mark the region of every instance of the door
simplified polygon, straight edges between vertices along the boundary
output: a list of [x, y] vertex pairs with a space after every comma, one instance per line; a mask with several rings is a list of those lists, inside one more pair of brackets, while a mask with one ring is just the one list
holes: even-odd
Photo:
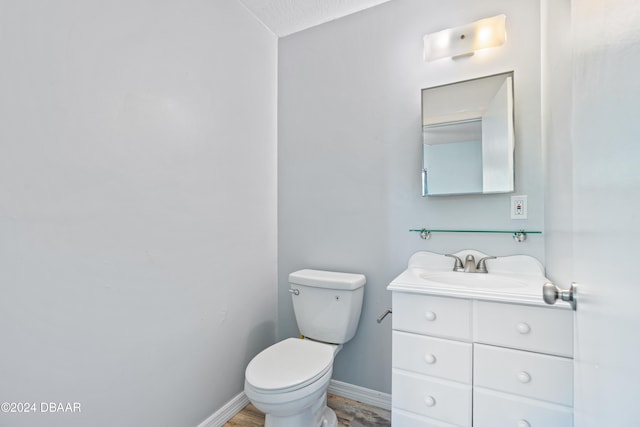
[[[575, 411], [574, 426], [579, 427], [620, 427], [640, 425], [640, 239], [640, 43], [640, 3], [636, 0], [582, 0], [570, 2], [569, 11], [571, 29], [569, 79], [571, 84], [570, 123], [567, 134], [570, 147], [558, 148], [550, 144], [567, 144], [558, 138], [562, 126], [552, 123], [553, 117], [549, 117], [549, 145], [551, 153], [569, 149], [566, 165], [574, 172], [567, 179], [573, 183], [565, 194], [553, 185], [553, 176], [561, 174], [562, 161], [550, 159], [546, 185], [550, 192], [547, 217], [552, 225], [561, 225], [550, 233], [547, 245], [547, 263], [555, 266], [546, 272], [551, 276], [570, 276], [578, 285], [575, 330]], [[561, 217], [568, 205], [572, 211], [570, 225], [563, 228]], [[570, 267], [557, 265], [556, 259], [562, 259]], [[570, 283], [556, 283], [565, 289]], [[554, 95], [549, 94], [549, 101], [553, 101]]]

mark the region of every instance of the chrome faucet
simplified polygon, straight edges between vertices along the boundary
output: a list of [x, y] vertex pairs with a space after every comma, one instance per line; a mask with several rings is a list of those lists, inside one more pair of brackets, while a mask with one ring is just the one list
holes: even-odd
[[464, 272], [469, 273], [474, 273], [476, 272], [476, 268], [475, 259], [473, 255], [470, 254], [466, 256], [464, 267]]
[[455, 259], [453, 271], [457, 272], [474, 273], [488, 273], [486, 264], [486, 260], [491, 259], [495, 259], [495, 256], [488, 256], [480, 259], [476, 265], [474, 256], [471, 254], [467, 255], [463, 266], [462, 260], [457, 256], [452, 254], [445, 254], [445, 256], [450, 257]]

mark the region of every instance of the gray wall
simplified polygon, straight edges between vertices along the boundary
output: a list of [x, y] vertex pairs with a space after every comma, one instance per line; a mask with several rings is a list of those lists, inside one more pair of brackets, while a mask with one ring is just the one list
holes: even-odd
[[[515, 243], [509, 235], [437, 234], [426, 242], [407, 230], [420, 227], [474, 229], [544, 229], [543, 182], [540, 131], [540, 6], [537, 0], [448, 1], [395, 0], [351, 16], [280, 39], [278, 85], [278, 215], [279, 339], [298, 334], [287, 288], [287, 273], [303, 267], [363, 273], [368, 277], [360, 326], [355, 338], [345, 346], [335, 362], [334, 379], [390, 393], [391, 349], [391, 321], [378, 325], [374, 320], [392, 300], [385, 288], [392, 279], [404, 269], [409, 256], [420, 249], [443, 253], [471, 248], [495, 255], [530, 254], [544, 262], [544, 237], [531, 235], [525, 244]], [[516, 193], [529, 195], [529, 220], [521, 221], [510, 220], [510, 195], [440, 197], [423, 199], [420, 195], [421, 145], [420, 89], [501, 72], [514, 70], [516, 121]], [[507, 14], [508, 41], [504, 47], [475, 54], [472, 58], [422, 62], [422, 39], [425, 34], [501, 13]]]
[[195, 426], [242, 390], [245, 365], [257, 352], [274, 341], [276, 317], [276, 107], [277, 39], [236, 2], [227, 0], [163, 1], [139, 0], [96, 1], [1, 0], [0, 5], [0, 307], [0, 402], [80, 402], [80, 414], [0, 414], [0, 426]]

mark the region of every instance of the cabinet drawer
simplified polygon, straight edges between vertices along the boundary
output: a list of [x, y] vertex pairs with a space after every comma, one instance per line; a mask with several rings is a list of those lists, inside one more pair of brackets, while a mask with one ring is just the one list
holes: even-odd
[[459, 426], [470, 426], [471, 419], [472, 390], [471, 386], [424, 376], [403, 371], [394, 368], [392, 372], [392, 407], [411, 412], [430, 418], [442, 421]]
[[435, 420], [424, 417], [404, 411], [394, 408], [392, 410], [392, 426], [409, 427], [458, 427], [456, 425]]
[[397, 331], [393, 331], [392, 362], [393, 367], [428, 375], [470, 384], [472, 379], [472, 344], [430, 337]]
[[571, 408], [561, 406], [505, 394], [475, 389], [474, 395], [473, 427], [498, 427], [502, 426], [525, 427], [573, 427], [573, 413]]
[[572, 310], [567, 310], [479, 301], [477, 307], [477, 341], [482, 343], [491, 344], [571, 357], [573, 353], [573, 314]]
[[565, 405], [572, 406], [573, 402], [573, 360], [565, 358], [489, 346], [474, 343], [474, 385]]
[[398, 330], [471, 341], [471, 301], [462, 299], [446, 298], [399, 292], [393, 292], [393, 329]]

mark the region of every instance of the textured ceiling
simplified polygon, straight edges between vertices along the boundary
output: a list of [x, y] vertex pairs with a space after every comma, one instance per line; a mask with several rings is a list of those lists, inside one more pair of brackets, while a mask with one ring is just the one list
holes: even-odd
[[280, 38], [296, 32], [360, 11], [390, 0], [238, 0], [243, 4], [266, 26]]

